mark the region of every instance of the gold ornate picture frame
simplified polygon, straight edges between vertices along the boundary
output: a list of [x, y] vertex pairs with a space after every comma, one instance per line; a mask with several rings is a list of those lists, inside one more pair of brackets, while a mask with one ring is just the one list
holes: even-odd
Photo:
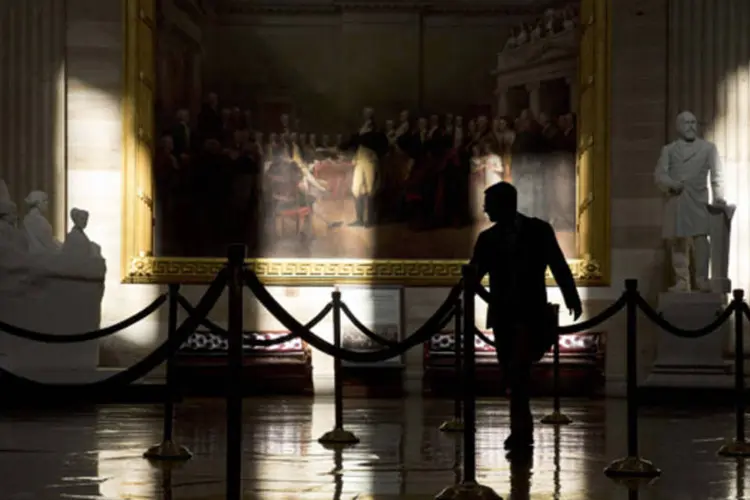
[[[224, 257], [208, 258], [165, 257], [153, 255], [153, 177], [155, 68], [155, 0], [123, 0], [124, 30], [123, 165], [122, 281], [126, 283], [206, 283], [212, 280], [225, 261]], [[578, 76], [579, 101], [578, 118], [577, 201], [577, 243], [579, 258], [568, 260], [574, 276], [581, 286], [608, 286], [610, 282], [610, 145], [609, 116], [610, 88], [610, 0], [580, 0], [580, 34]], [[318, 285], [340, 283], [402, 284], [406, 286], [443, 286], [455, 284], [460, 277], [464, 260], [398, 260], [288, 259], [260, 258], [247, 261], [265, 283], [283, 285]]]

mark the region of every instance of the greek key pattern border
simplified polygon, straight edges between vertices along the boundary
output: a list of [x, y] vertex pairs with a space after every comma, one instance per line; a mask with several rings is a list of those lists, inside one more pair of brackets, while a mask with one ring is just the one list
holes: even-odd
[[[467, 262], [463, 260], [343, 260], [321, 259], [248, 259], [247, 263], [266, 284], [292, 286], [346, 284], [400, 284], [410, 286], [451, 286], [461, 278], [461, 266]], [[217, 258], [136, 257], [131, 260], [124, 282], [138, 284], [164, 284], [171, 283], [198, 284], [211, 282], [227, 261]], [[598, 261], [590, 258], [569, 260], [569, 265], [576, 280], [581, 286], [608, 286]], [[552, 282], [552, 277], [548, 270], [548, 280]]]

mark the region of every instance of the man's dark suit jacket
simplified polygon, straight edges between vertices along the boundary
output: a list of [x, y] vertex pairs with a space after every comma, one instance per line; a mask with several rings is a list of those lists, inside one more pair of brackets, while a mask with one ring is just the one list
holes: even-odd
[[546, 283], [545, 276], [548, 266], [564, 296], [567, 307], [572, 307], [580, 302], [574, 279], [550, 223], [518, 214], [509, 231], [497, 224], [481, 233], [476, 243], [471, 263], [477, 267], [480, 280], [489, 273], [491, 302], [488, 306], [487, 327], [502, 330], [504, 326], [520, 324], [533, 329], [548, 316]]

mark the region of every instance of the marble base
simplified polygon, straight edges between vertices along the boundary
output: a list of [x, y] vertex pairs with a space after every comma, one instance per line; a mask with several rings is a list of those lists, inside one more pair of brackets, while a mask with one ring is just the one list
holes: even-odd
[[[732, 386], [731, 368], [723, 358], [723, 346], [731, 331], [731, 321], [727, 321], [715, 331], [700, 338], [682, 338], [662, 330], [658, 331], [656, 358], [651, 372], [643, 385], [649, 387], [710, 388], [726, 388]], [[685, 329], [695, 329], [711, 323], [721, 313], [728, 303], [727, 295], [720, 293], [683, 293], [667, 292], [659, 295], [658, 310], [666, 321]]]
[[[52, 273], [26, 274], [20, 281], [12, 281], [5, 274], [0, 293], [0, 321], [35, 332], [50, 334], [75, 334], [94, 331], [101, 327], [101, 303], [104, 291], [104, 278], [53, 275]], [[99, 341], [54, 344], [32, 341], [0, 332], [0, 362], [4, 368], [25, 376], [32, 372], [46, 371], [85, 372], [96, 370], [99, 359]]]

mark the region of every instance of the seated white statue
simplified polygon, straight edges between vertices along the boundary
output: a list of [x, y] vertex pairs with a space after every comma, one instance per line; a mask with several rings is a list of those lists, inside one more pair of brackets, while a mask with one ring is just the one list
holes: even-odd
[[[95, 330], [101, 326], [101, 305], [105, 289], [106, 263], [99, 247], [90, 241], [84, 231], [88, 221], [88, 212], [77, 209], [72, 210], [73, 227], [63, 245], [54, 238], [52, 228], [44, 215], [48, 201], [46, 194], [38, 191], [32, 192], [25, 200], [30, 209], [21, 228], [17, 227], [17, 211], [4, 182], [0, 178], [0, 321], [38, 332], [66, 334]], [[94, 371], [98, 363], [98, 342], [86, 342], [67, 345], [48, 345], [8, 336], [0, 335], [0, 356], [4, 368], [31, 378], [40, 376], [48, 382], [60, 376], [58, 370], [75, 371]]]
[[20, 252], [26, 252], [28, 249], [28, 244], [24, 232], [17, 227], [18, 217], [16, 204], [12, 202], [0, 200], [0, 245], [7, 249]]
[[101, 247], [89, 239], [85, 232], [89, 218], [89, 212], [74, 207], [69, 214], [74, 225], [67, 235], [60, 252], [61, 259], [60, 264], [66, 273], [74, 273], [80, 277], [97, 278], [103, 278], [106, 273], [106, 265], [101, 253]]
[[536, 41], [540, 40], [543, 36], [544, 33], [541, 25], [537, 24], [531, 32], [530, 37], [531, 41]]
[[62, 253], [67, 256], [88, 257], [100, 257], [100, 250], [98, 245], [92, 243], [84, 231], [88, 224], [89, 212], [74, 207], [70, 213], [74, 226], [68, 234], [62, 246]]
[[516, 37], [515, 42], [516, 40], [516, 46], [520, 46], [528, 42], [529, 40], [529, 34], [525, 26], [522, 25], [517, 36]]
[[44, 253], [58, 252], [61, 245], [59, 241], [55, 239], [51, 225], [45, 216], [48, 209], [48, 197], [46, 193], [39, 191], [33, 191], [27, 197], [25, 201], [29, 210], [23, 221], [23, 226], [28, 240], [29, 252], [33, 254]]

